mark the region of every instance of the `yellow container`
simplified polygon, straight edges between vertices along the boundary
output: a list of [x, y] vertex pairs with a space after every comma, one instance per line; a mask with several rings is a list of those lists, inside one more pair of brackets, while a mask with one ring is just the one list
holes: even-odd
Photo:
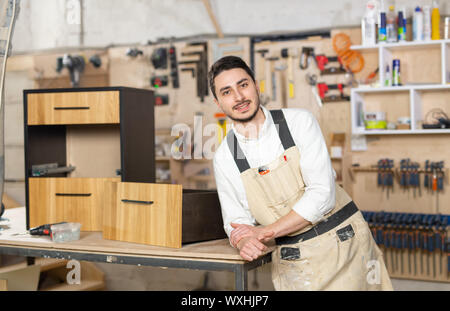
[[439, 9], [436, 2], [434, 0], [433, 3], [433, 7], [431, 16], [432, 32], [431, 39], [434, 40], [440, 40], [440, 14]]

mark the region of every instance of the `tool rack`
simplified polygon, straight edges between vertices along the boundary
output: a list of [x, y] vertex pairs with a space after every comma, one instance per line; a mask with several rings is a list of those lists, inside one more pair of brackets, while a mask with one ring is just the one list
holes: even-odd
[[450, 280], [450, 252], [449, 225], [450, 215], [404, 213], [378, 212], [366, 211], [362, 214], [368, 223], [374, 238], [378, 246], [382, 249], [387, 269], [391, 277], [449, 282]]

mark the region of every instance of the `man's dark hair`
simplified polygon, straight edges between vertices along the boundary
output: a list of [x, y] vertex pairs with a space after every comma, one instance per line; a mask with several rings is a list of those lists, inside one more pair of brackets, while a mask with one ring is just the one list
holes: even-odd
[[215, 98], [217, 99], [214, 80], [220, 73], [224, 71], [229, 70], [236, 68], [240, 68], [246, 71], [255, 83], [254, 73], [240, 57], [234, 56], [225, 56], [220, 59], [213, 64], [208, 74], [209, 85], [212, 92]]

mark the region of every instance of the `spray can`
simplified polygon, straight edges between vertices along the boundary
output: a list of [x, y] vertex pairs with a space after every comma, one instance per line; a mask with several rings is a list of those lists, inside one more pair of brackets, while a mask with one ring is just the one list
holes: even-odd
[[414, 12], [413, 19], [413, 41], [422, 41], [423, 39], [423, 14], [420, 8], [421, 7], [416, 7]]
[[436, 0], [434, 0], [433, 3], [433, 8], [431, 14], [431, 39], [434, 40], [440, 40], [440, 14], [438, 6]]
[[428, 5], [424, 5], [423, 8], [423, 32], [424, 40], [431, 40], [431, 7]]
[[401, 10], [401, 11], [403, 15], [403, 31], [405, 38], [406, 41], [407, 31], [407, 22], [406, 13], [406, 9], [404, 6]]
[[397, 30], [398, 36], [398, 41], [400, 42], [405, 41], [406, 37], [404, 23], [403, 13], [404, 12], [400, 11], [398, 13], [398, 26]]
[[400, 74], [400, 61], [399, 59], [395, 59], [393, 60], [392, 73], [392, 86], [399, 86], [401, 85]]
[[378, 38], [378, 42], [381, 43], [385, 43], [387, 39], [386, 32], [386, 13], [383, 11], [385, 10], [380, 10], [379, 19]]

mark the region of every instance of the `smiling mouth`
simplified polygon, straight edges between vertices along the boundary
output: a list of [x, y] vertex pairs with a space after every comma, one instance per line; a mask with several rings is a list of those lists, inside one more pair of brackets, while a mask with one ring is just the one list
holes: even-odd
[[240, 112], [244, 112], [248, 110], [250, 105], [250, 101], [246, 101], [244, 102], [239, 104], [233, 107], [233, 109], [238, 111]]

